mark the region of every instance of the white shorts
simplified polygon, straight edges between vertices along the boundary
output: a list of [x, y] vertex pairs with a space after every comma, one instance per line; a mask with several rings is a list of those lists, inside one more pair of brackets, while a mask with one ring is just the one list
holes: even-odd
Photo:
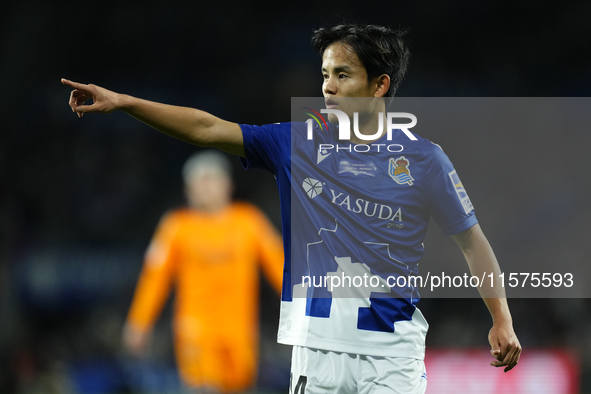
[[310, 394], [331, 393], [346, 394], [350, 393], [361, 394], [399, 394], [425, 394], [427, 382], [424, 361], [410, 358], [370, 356], [336, 352], [298, 346], [293, 346], [290, 385], [289, 394]]

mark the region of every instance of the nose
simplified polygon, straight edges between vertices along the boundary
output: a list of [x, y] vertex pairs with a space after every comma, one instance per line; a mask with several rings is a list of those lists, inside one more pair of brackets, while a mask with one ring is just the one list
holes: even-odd
[[334, 81], [334, 78], [330, 77], [326, 79], [325, 78], [323, 85], [323, 93], [326, 95], [335, 95], [336, 93], [336, 85]]

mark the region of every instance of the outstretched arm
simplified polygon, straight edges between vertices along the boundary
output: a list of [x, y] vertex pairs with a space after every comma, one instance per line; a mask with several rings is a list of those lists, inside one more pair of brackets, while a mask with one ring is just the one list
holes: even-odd
[[478, 223], [472, 227], [458, 234], [452, 236], [463, 252], [470, 269], [471, 274], [480, 277], [493, 273], [494, 283], [493, 287], [479, 287], [480, 292], [493, 320], [493, 324], [488, 337], [491, 348], [491, 354], [497, 359], [491, 362], [491, 366], [500, 367], [505, 366], [504, 372], [511, 370], [518, 362], [522, 349], [518, 339], [514, 333], [511, 316], [507, 302], [504, 289], [496, 279], [501, 272], [498, 263], [490, 245]]
[[[229, 153], [245, 157], [242, 133], [239, 125], [218, 118], [206, 112], [191, 108], [163, 104], [116, 93], [92, 84], [83, 84], [63, 79], [62, 84], [75, 88], [71, 93], [69, 104], [74, 112], [80, 117], [85, 113], [108, 113], [118, 110], [123, 111], [154, 128], [168, 135], [199, 146], [219, 148]], [[83, 105], [89, 99], [93, 100], [92, 105]]]

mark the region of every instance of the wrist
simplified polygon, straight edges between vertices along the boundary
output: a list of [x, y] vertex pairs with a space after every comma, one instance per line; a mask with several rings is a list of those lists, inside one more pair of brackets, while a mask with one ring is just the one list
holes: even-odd
[[512, 318], [510, 313], [507, 308], [503, 310], [500, 310], [493, 314], [492, 315], [493, 325], [507, 325], [512, 326]]
[[505, 325], [513, 327], [512, 326], [512, 320], [510, 316], [508, 317], [502, 316], [504, 317], [499, 317], [493, 318], [493, 326], [498, 326]]
[[124, 94], [116, 94], [115, 101], [114, 99], [115, 105], [115, 109], [117, 110], [121, 110], [125, 112], [131, 109], [132, 103], [132, 97], [128, 95]]
[[512, 326], [512, 318], [507, 302], [506, 298], [486, 298], [484, 300], [490, 313], [491, 317], [493, 321], [493, 325], [502, 325], [507, 324]]

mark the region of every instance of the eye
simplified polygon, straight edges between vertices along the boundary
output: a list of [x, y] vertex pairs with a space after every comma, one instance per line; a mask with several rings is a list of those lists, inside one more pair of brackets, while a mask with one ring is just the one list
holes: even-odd
[[328, 75], [327, 74], [323, 74], [323, 78], [326, 79], [328, 79]]
[[344, 74], [339, 74], [339, 78], [341, 79], [348, 78], [348, 76]]

